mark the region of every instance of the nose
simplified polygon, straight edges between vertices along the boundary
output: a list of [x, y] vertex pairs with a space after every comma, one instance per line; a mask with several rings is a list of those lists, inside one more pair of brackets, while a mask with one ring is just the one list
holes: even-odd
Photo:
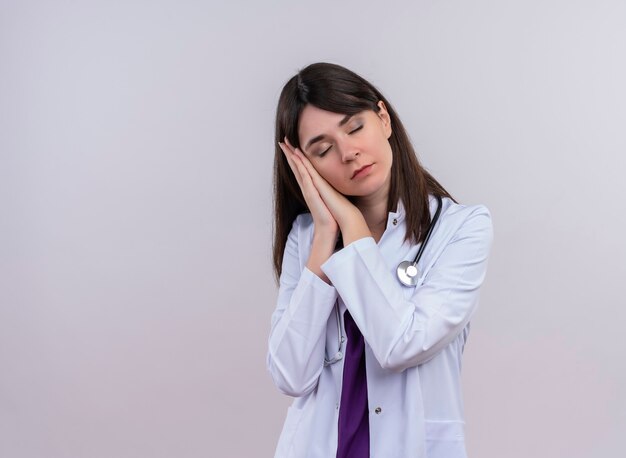
[[357, 146], [353, 144], [349, 141], [345, 141], [341, 143], [340, 148], [342, 162], [348, 162], [354, 160], [360, 153], [360, 152]]

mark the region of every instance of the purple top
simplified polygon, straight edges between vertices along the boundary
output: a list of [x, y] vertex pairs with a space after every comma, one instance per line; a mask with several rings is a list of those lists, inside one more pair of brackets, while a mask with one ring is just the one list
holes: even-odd
[[369, 433], [369, 416], [365, 359], [365, 343], [362, 335], [347, 309], [344, 314], [344, 322], [347, 338], [344, 365], [341, 398], [338, 425], [338, 437], [337, 458], [369, 458], [370, 454]]

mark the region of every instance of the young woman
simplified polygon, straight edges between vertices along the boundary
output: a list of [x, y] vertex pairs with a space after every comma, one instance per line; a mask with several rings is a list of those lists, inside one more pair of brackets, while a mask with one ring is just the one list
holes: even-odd
[[477, 306], [480, 287], [484, 279], [492, 236], [491, 216], [485, 207], [460, 205], [420, 164], [403, 126], [389, 102], [368, 81], [342, 67], [324, 62], [307, 66], [287, 82], [280, 95], [276, 118], [274, 266], [279, 283], [277, 306], [272, 316], [267, 365], [278, 390], [295, 398], [286, 418], [275, 457], [359, 458], [364, 457], [433, 458], [465, 458], [463, 402], [460, 378], [462, 353], [469, 333], [469, 321]]

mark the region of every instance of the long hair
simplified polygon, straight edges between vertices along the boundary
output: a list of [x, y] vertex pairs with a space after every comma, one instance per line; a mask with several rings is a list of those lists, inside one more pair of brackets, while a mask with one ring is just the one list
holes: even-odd
[[352, 115], [366, 110], [379, 111], [378, 102], [382, 100], [387, 108], [391, 122], [392, 133], [389, 139], [392, 151], [391, 179], [387, 207], [388, 212], [396, 210], [400, 198], [406, 210], [406, 227], [405, 240], [414, 243], [422, 242], [430, 224], [429, 195], [453, 198], [420, 164], [404, 127], [392, 106], [372, 84], [353, 72], [336, 64], [324, 63], [314, 63], [303, 69], [286, 83], [281, 92], [277, 107], [275, 129], [274, 185], [274, 234], [273, 255], [274, 273], [278, 282], [282, 269], [282, 262], [287, 239], [293, 223], [298, 214], [309, 212], [306, 203], [296, 179], [278, 144], [286, 137], [293, 146], [300, 148], [298, 131], [299, 119], [304, 107], [309, 104], [326, 111], [347, 115]]

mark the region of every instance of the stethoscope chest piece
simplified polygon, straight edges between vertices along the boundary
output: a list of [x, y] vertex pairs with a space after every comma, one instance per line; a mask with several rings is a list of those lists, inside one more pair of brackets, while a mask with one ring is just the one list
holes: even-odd
[[409, 286], [416, 286], [419, 277], [417, 268], [415, 264], [410, 261], [403, 261], [398, 265], [397, 270], [397, 274], [399, 279], [404, 285]]
[[404, 261], [399, 264], [397, 268], [397, 275], [400, 282], [404, 285], [410, 287], [416, 286], [419, 276], [419, 270], [417, 269], [417, 265], [427, 244], [429, 239], [438, 220], [442, 206], [442, 200], [441, 196], [437, 196], [438, 206], [437, 204], [437, 209], [426, 234], [424, 240], [419, 249], [413, 261]]

